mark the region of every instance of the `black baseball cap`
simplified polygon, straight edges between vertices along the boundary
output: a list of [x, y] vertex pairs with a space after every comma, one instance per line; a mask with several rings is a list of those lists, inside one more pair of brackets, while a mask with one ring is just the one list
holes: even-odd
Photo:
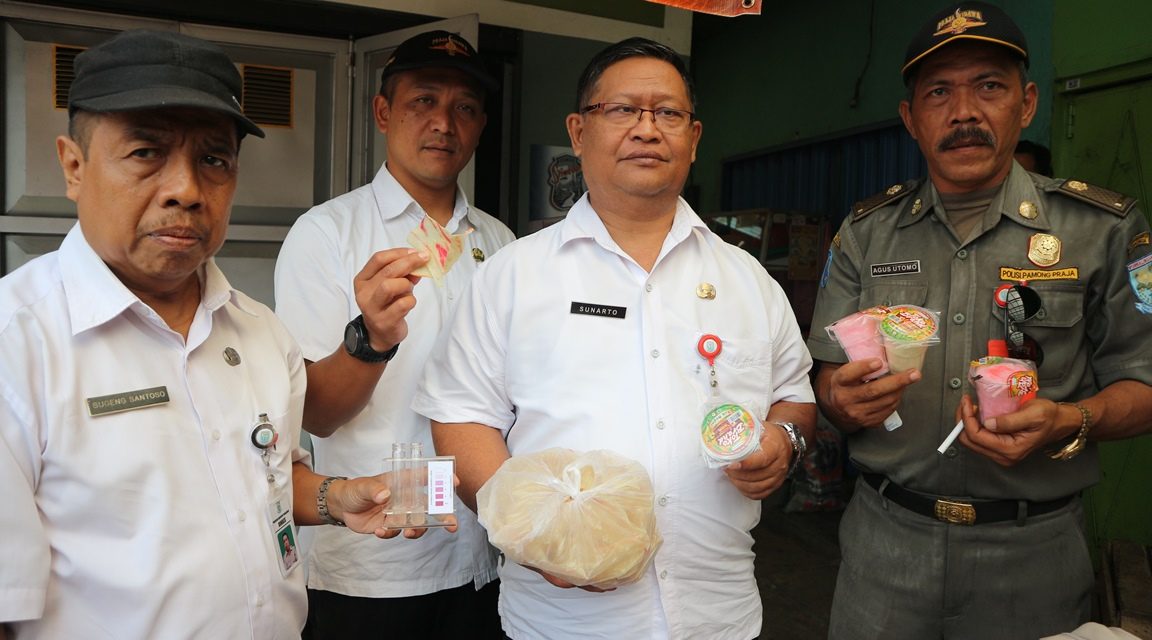
[[902, 73], [903, 79], [907, 84], [912, 68], [929, 55], [947, 44], [961, 39], [985, 42], [1005, 47], [1027, 65], [1029, 60], [1026, 38], [1014, 21], [998, 7], [982, 2], [964, 2], [952, 5], [936, 14], [919, 29], [907, 48]]
[[247, 132], [262, 138], [265, 133], [243, 114], [239, 98], [243, 89], [241, 77], [235, 66], [221, 48], [206, 41], [174, 32], [131, 30], [121, 33], [77, 55], [74, 64], [75, 77], [70, 89], [68, 105], [70, 115], [79, 110], [98, 112], [115, 112], [168, 107], [194, 107], [220, 112], [232, 116], [237, 122], [241, 136]]
[[486, 91], [495, 91], [500, 87], [495, 79], [486, 71], [474, 48], [462, 36], [442, 30], [435, 30], [422, 33], [412, 37], [400, 44], [384, 65], [381, 75], [381, 89], [389, 76], [399, 72], [430, 67], [447, 67], [461, 70], [476, 79]]

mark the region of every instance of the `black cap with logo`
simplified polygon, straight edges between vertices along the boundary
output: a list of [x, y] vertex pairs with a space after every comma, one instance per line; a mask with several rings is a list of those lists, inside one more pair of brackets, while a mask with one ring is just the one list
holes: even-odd
[[902, 74], [906, 84], [914, 67], [926, 57], [947, 44], [961, 39], [978, 41], [1003, 46], [1028, 65], [1028, 48], [1025, 36], [1013, 20], [998, 7], [982, 2], [964, 2], [940, 11], [924, 24], [911, 41], [906, 51]]
[[264, 137], [264, 132], [243, 114], [238, 98], [242, 93], [242, 79], [235, 66], [221, 48], [207, 41], [173, 32], [133, 30], [123, 32], [77, 56], [74, 63], [75, 77], [70, 89], [68, 105], [70, 114], [77, 109], [96, 112], [114, 112], [169, 107], [194, 107], [220, 112], [232, 116], [238, 123], [240, 132]]
[[381, 87], [386, 82], [387, 78], [396, 73], [416, 69], [432, 67], [445, 67], [458, 69], [475, 78], [486, 91], [495, 91], [499, 86], [496, 81], [485, 69], [474, 48], [462, 36], [441, 30], [423, 32], [401, 43], [385, 64], [381, 76]]

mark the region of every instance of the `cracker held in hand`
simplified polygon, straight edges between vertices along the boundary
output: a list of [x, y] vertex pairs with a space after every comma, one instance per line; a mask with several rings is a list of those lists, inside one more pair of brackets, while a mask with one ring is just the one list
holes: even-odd
[[432, 278], [438, 286], [442, 286], [442, 280], [463, 252], [464, 239], [468, 232], [456, 235], [451, 234], [441, 225], [433, 219], [426, 215], [418, 226], [411, 231], [407, 239], [410, 246], [418, 250], [425, 250], [430, 256], [427, 263], [413, 271], [413, 275]]

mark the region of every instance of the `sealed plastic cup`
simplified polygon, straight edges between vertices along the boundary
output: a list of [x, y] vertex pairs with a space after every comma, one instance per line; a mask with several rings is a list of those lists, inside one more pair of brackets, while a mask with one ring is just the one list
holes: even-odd
[[879, 323], [889, 311], [888, 307], [879, 306], [869, 308], [850, 315], [825, 328], [829, 335], [839, 343], [850, 361], [854, 361], [879, 358], [884, 364], [880, 369], [866, 376], [865, 381], [881, 377], [889, 371], [886, 352], [879, 333]]
[[984, 422], [989, 419], [1017, 411], [1028, 401], [1035, 397], [1038, 390], [1038, 376], [1033, 363], [1029, 361], [993, 356], [988, 356], [972, 362], [970, 366], [969, 376], [977, 395], [980, 421]]
[[937, 316], [934, 312], [912, 305], [892, 306], [880, 323], [880, 331], [890, 371], [894, 373], [899, 373], [911, 369], [918, 369], [922, 367], [927, 347], [940, 341], [937, 336], [938, 322]]

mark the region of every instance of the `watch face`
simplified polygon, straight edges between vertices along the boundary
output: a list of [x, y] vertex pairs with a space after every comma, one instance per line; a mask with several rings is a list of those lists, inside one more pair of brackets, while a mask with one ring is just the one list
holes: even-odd
[[359, 334], [354, 323], [350, 323], [345, 327], [344, 340], [344, 347], [350, 354], [354, 354], [358, 351], [360, 344]]

